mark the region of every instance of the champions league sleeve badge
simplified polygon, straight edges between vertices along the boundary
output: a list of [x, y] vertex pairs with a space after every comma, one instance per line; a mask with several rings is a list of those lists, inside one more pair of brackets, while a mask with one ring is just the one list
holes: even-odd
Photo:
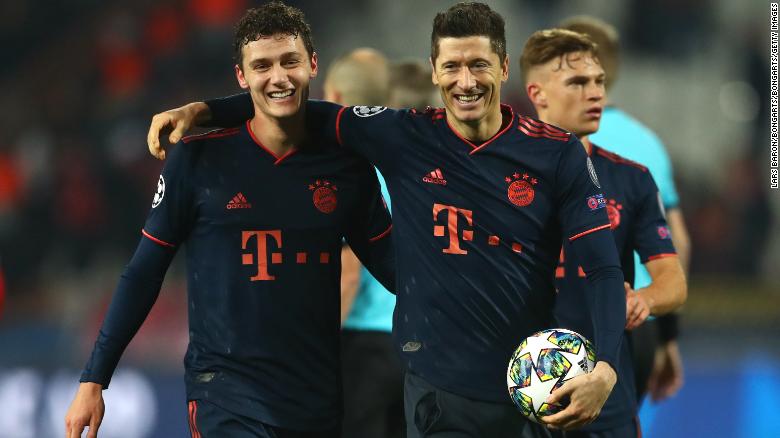
[[157, 185], [157, 190], [155, 194], [153, 199], [152, 208], [155, 208], [160, 205], [164, 197], [165, 191], [165, 181], [162, 175], [160, 175]]
[[386, 110], [388, 108], [384, 106], [354, 106], [353, 109], [353, 113], [359, 117], [370, 117], [378, 114]]
[[586, 160], [588, 172], [592, 181], [597, 188], [601, 189], [601, 188], [597, 175], [596, 171], [590, 157], [587, 157]]

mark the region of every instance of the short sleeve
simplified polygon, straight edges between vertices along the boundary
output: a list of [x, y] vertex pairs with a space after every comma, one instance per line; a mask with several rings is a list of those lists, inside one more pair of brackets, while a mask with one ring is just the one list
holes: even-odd
[[638, 176], [636, 197], [642, 201], [639, 206], [632, 236], [634, 250], [639, 254], [642, 263], [658, 258], [675, 255], [676, 251], [673, 244], [671, 234], [664, 215], [661, 196], [650, 172], [643, 172]]
[[158, 180], [150, 211], [148, 215], [142, 232], [145, 237], [163, 246], [174, 248], [178, 246], [186, 239], [193, 217], [191, 213], [191, 182], [189, 177], [195, 145], [185, 145], [180, 142], [173, 149]]
[[603, 195], [594, 166], [585, 152], [581, 142], [573, 136], [562, 152], [556, 175], [556, 196], [559, 206], [558, 219], [563, 229], [564, 237], [570, 241], [599, 230], [609, 228], [609, 222], [606, 210], [606, 200]]

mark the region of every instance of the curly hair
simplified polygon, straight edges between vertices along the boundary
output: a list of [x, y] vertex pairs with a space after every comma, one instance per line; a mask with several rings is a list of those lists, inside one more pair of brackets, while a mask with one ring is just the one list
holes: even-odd
[[276, 34], [283, 34], [301, 38], [310, 57], [315, 52], [310, 27], [301, 10], [275, 0], [256, 8], [248, 9], [236, 25], [234, 40], [234, 46], [235, 60], [240, 67], [242, 63], [242, 47], [253, 41]]
[[462, 2], [454, 5], [447, 10], [439, 13], [434, 18], [431, 36], [431, 59], [435, 61], [439, 53], [438, 43], [440, 38], [451, 37], [487, 36], [490, 40], [492, 50], [498, 55], [502, 63], [506, 56], [505, 22], [501, 15], [494, 11], [487, 4], [475, 2]]

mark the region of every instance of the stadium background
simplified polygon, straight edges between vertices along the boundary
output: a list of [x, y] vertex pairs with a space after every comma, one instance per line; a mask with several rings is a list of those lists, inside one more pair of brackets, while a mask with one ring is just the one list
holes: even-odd
[[[6, 300], [0, 327], [0, 437], [62, 437], [63, 418], [119, 274], [139, 238], [161, 165], [147, 153], [144, 136], [152, 114], [195, 99], [237, 92], [231, 61], [232, 25], [251, 0], [16, 0], [0, 3], [0, 182], [0, 256], [6, 279]], [[682, 206], [693, 243], [689, 301], [684, 310], [682, 348], [687, 382], [677, 397], [658, 405], [645, 405], [642, 414], [646, 437], [776, 437], [780, 426], [775, 407], [780, 387], [780, 242], [777, 219], [780, 208], [780, 191], [769, 191], [768, 162], [769, 4], [761, 1], [695, 0], [634, 0], [622, 1], [509, 0], [488, 2], [506, 17], [511, 73], [503, 99], [527, 111], [516, 62], [527, 35], [571, 15], [589, 13], [618, 25], [624, 50], [621, 74], [610, 99], [659, 132], [674, 161]], [[157, 305], [124, 357], [107, 397], [107, 415], [100, 436], [129, 438], [184, 436], [186, 428], [181, 363], [187, 337], [182, 260], [180, 256], [170, 271]], [[322, 68], [341, 53], [358, 46], [375, 46], [393, 59], [427, 58], [431, 18], [451, 1], [289, 1], [303, 9], [311, 22]], [[321, 97], [322, 76], [314, 83], [312, 97]]]

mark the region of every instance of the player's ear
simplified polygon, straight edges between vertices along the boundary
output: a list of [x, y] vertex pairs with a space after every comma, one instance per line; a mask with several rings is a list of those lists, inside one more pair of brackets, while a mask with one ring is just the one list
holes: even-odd
[[432, 81], [434, 85], [439, 85], [439, 82], [437, 77], [435, 65], [433, 59], [429, 57], [429, 62], [431, 66], [432, 77]]
[[526, 89], [527, 95], [529, 99], [535, 107], [540, 107], [545, 108], [547, 105], [547, 100], [546, 95], [539, 83], [535, 82], [528, 82], [526, 85]]
[[311, 69], [310, 78], [313, 78], [312, 79], [316, 77], [318, 73], [318, 56], [316, 52], [313, 52], [310, 59]]
[[234, 67], [236, 77], [240, 87], [243, 89], [248, 89], [249, 85], [244, 76], [243, 72], [241, 68], [237, 63]]
[[509, 69], [510, 63], [509, 56], [507, 55], [506, 54], [502, 64], [502, 82], [506, 82], [508, 80], [509, 74]]

